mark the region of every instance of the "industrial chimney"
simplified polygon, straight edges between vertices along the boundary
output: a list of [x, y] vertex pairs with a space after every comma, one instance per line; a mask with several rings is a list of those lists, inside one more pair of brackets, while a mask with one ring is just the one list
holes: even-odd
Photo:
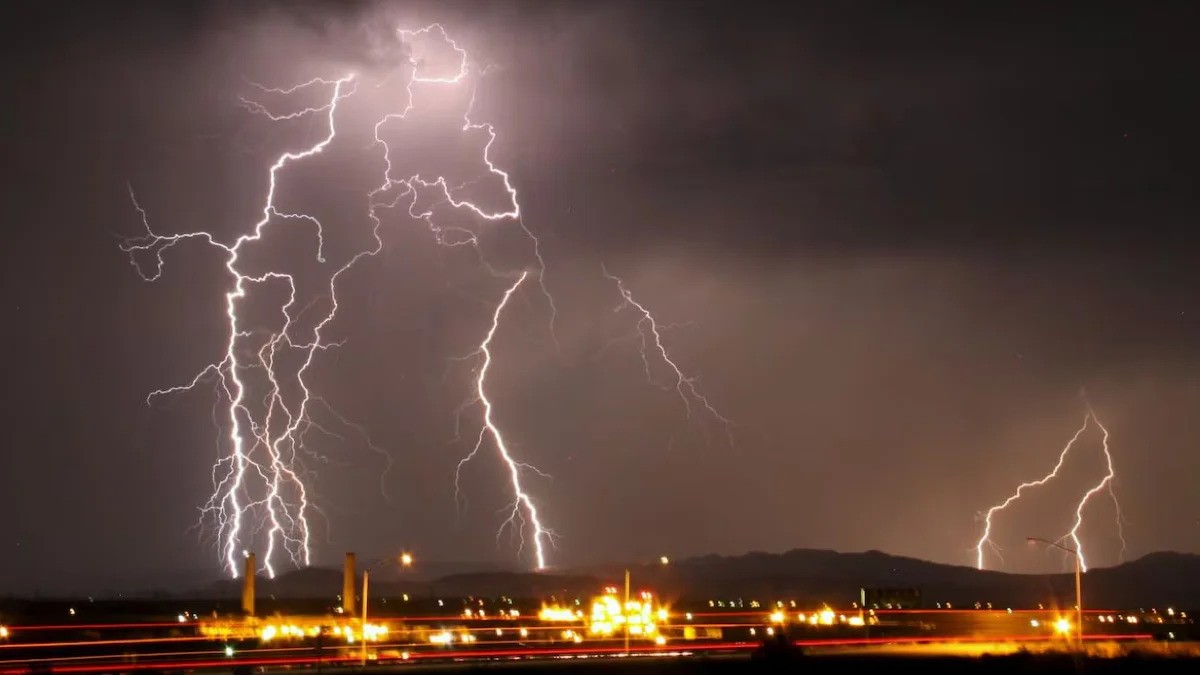
[[346, 552], [345, 557], [343, 576], [342, 603], [343, 611], [347, 614], [354, 615], [356, 608], [355, 598], [356, 592], [356, 564], [355, 553], [351, 552]]
[[256, 561], [254, 553], [249, 553], [245, 555], [244, 577], [242, 591], [242, 611], [247, 616], [255, 616], [255, 592], [256, 570]]

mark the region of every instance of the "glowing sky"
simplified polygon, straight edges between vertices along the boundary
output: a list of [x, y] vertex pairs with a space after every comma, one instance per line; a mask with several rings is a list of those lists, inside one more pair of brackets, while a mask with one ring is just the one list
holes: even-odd
[[[819, 9], [749, 10], [740, 3], [417, 5], [333, 3], [239, 9], [236, 4], [128, 3], [81, 9], [5, 9], [26, 30], [4, 45], [10, 105], [3, 144], [13, 168], [6, 191], [6, 445], [0, 455], [0, 590], [94, 587], [219, 573], [213, 553], [188, 529], [207, 497], [217, 438], [208, 391], [144, 404], [146, 392], [188, 380], [221, 348], [224, 291], [220, 251], [174, 250], [159, 282], [143, 283], [117, 246], [142, 227], [125, 188], [130, 182], [158, 231], [210, 230], [229, 242], [258, 220], [268, 164], [280, 151], [320, 139], [320, 118], [280, 127], [238, 105], [256, 82], [277, 86], [375, 68], [395, 58], [390, 31], [441, 20], [488, 70], [477, 91], [477, 116], [497, 125], [493, 157], [513, 176], [527, 227], [538, 234], [558, 312], [556, 349], [537, 284], [522, 285], [493, 341], [488, 390], [513, 451], [554, 477], [529, 483], [561, 537], [552, 564], [795, 548], [873, 549], [972, 565], [981, 512], [1048, 470], [1084, 415], [1083, 386], [1110, 434], [1131, 557], [1162, 549], [1200, 551], [1196, 409], [1200, 406], [1194, 180], [1197, 144], [1189, 82], [1171, 56], [1187, 39], [1181, 18], [1027, 9], [939, 11], [852, 3]], [[367, 557], [410, 548], [422, 558], [529, 566], [496, 530], [510, 496], [493, 453], [463, 470], [464, 505], [454, 500], [454, 468], [478, 437], [479, 410], [464, 412], [456, 439], [456, 410], [472, 393], [472, 363], [452, 360], [475, 351], [510, 280], [494, 278], [471, 251], [439, 246], [425, 224], [394, 218], [382, 229], [383, 251], [345, 279], [335, 337], [347, 346], [314, 366], [312, 383], [392, 458], [380, 490], [385, 459], [329, 417], [333, 437], [314, 438], [313, 486], [324, 514], [313, 553], [323, 563], [352, 548]], [[379, 157], [349, 142], [322, 162], [290, 172], [284, 197], [321, 217], [330, 260], [361, 249], [371, 229], [347, 215], [379, 171]], [[1084, 434], [1056, 489], [1032, 492], [993, 529], [1009, 570], [1061, 569], [1058, 557], [1022, 545], [1025, 535], [1056, 537], [1071, 529], [1077, 497], [1103, 473], [1099, 434]], [[687, 414], [675, 391], [648, 384], [633, 313], [602, 269], [615, 273], [657, 318], [673, 358], [735, 428], [732, 449], [718, 420]], [[434, 101], [394, 147], [399, 161], [453, 171], [479, 146], [452, 142], [463, 100]], [[482, 228], [462, 214], [447, 221], [480, 230], [489, 264], [511, 271], [530, 264], [528, 240], [518, 227]], [[1098, 500], [1082, 530], [1092, 566], [1116, 563], [1118, 546], [1108, 501]], [[312, 256], [311, 231], [261, 255], [264, 268]]]

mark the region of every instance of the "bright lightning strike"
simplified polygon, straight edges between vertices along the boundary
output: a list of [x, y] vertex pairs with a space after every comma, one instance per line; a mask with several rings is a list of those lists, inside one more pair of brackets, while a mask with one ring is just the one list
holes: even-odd
[[1083, 511], [1089, 500], [1096, 494], [1107, 489], [1117, 509], [1118, 533], [1122, 543], [1122, 554], [1124, 553], [1125, 542], [1122, 530], [1120, 508], [1112, 484], [1115, 474], [1112, 457], [1108, 444], [1109, 432], [1089, 408], [1082, 425], [1073, 435], [1060, 452], [1057, 462], [1050, 472], [1038, 479], [1020, 484], [1014, 492], [1002, 502], [991, 507], [984, 514], [984, 530], [976, 545], [976, 569], [985, 570], [985, 545], [995, 549], [995, 544], [990, 540], [994, 516], [1019, 499], [1027, 489], [1044, 486], [1053, 479], [1057, 477], [1073, 447], [1092, 422], [1102, 431], [1103, 437], [1102, 448], [1107, 468], [1107, 472], [1100, 482], [1086, 492], [1076, 507], [1074, 525], [1071, 530], [1063, 539], [1071, 539], [1080, 558], [1081, 567], [1086, 571], [1086, 562], [1082, 544], [1078, 536], [1083, 520]]
[[1085, 417], [1083, 425], [1075, 433], [1061, 451], [1057, 462], [1051, 471], [1040, 479], [1020, 484], [1014, 493], [1001, 503], [991, 507], [984, 515], [985, 526], [984, 531], [976, 546], [977, 558], [977, 569], [984, 570], [984, 546], [992, 543], [990, 539], [992, 524], [992, 517], [1020, 498], [1026, 489], [1043, 486], [1057, 476], [1074, 444], [1087, 428], [1090, 415]]
[[[480, 247], [476, 233], [461, 226], [444, 226], [436, 221], [434, 207], [440, 204], [468, 212], [486, 221], [515, 221], [533, 244], [537, 280], [550, 309], [550, 334], [554, 338], [555, 304], [545, 285], [545, 266], [537, 239], [521, 219], [520, 204], [509, 174], [495, 165], [490, 154], [496, 135], [492, 125], [471, 120], [476, 82], [471, 82], [471, 98], [463, 113], [462, 134], [486, 134], [480, 157], [485, 175], [470, 181], [453, 183], [445, 175], [394, 177], [389, 132], [415, 108], [419, 87], [459, 87], [473, 75], [468, 55], [437, 23], [419, 30], [397, 30], [397, 36], [415, 54], [426, 48], [448, 47], [454, 58], [452, 74], [435, 73], [438, 64], [424, 58], [409, 58], [402, 111], [385, 113], [373, 123], [374, 141], [382, 156], [383, 169], [379, 184], [364, 195], [375, 245], [352, 255], [346, 263], [331, 271], [324, 301], [327, 312], [301, 327], [300, 318], [314, 303], [297, 312], [297, 280], [281, 270], [254, 274], [243, 268], [243, 253], [253, 245], [262, 244], [266, 230], [286, 222], [312, 225], [317, 236], [316, 261], [325, 265], [325, 226], [311, 214], [284, 212], [275, 203], [280, 174], [286, 166], [321, 155], [338, 137], [339, 104], [355, 94], [362, 78], [353, 74], [335, 79], [316, 77], [287, 89], [249, 83], [262, 92], [277, 97], [328, 90], [324, 103], [281, 114], [259, 101], [242, 97], [240, 106], [275, 123], [323, 114], [328, 133], [304, 149], [284, 152], [270, 164], [261, 214], [251, 230], [228, 245], [207, 231], [168, 235], [157, 234], [130, 187], [130, 197], [146, 231], [144, 235], [125, 241], [121, 247], [144, 280], [153, 281], [163, 274], [163, 252], [184, 241], [197, 240], [223, 252], [231, 286], [224, 296], [228, 337], [221, 358], [203, 368], [190, 382], [152, 392], [148, 398], [190, 390], [204, 380], [214, 378], [223, 401], [227, 401], [228, 448], [212, 468], [213, 495], [201, 510], [201, 521], [214, 523], [221, 563], [234, 577], [239, 573], [240, 553], [264, 530], [266, 553], [262, 558], [265, 571], [273, 577], [275, 552], [283, 550], [294, 565], [305, 566], [311, 562], [310, 498], [300, 457], [308, 429], [329, 432], [311, 419], [311, 404], [320, 403], [337, 421], [360, 432], [370, 448], [377, 451], [362, 428], [348, 421], [308, 388], [305, 377], [317, 353], [341, 345], [324, 339], [323, 333], [338, 313], [337, 280], [361, 260], [381, 252], [379, 208], [395, 208], [407, 199], [407, 215], [426, 223], [440, 245]], [[493, 317], [493, 325], [478, 352], [485, 357], [477, 382], [478, 398], [484, 405], [484, 432], [489, 433], [510, 468], [516, 501], [509, 525], [527, 517], [533, 526], [538, 568], [545, 566], [544, 544], [553, 534], [542, 527], [535, 505], [520, 486], [520, 470], [531, 467], [513, 461], [491, 416], [491, 401], [484, 396], [485, 377], [492, 360], [490, 345], [505, 303], [527, 275], [527, 271], [508, 291]], [[264, 333], [239, 312], [253, 291], [281, 286], [289, 297], [279, 308], [278, 324]], [[461, 193], [484, 178], [498, 180], [508, 198], [508, 206], [486, 209]], [[418, 208], [418, 200], [431, 192], [438, 196], [431, 206]], [[297, 361], [301, 364], [285, 375], [281, 363]], [[376, 84], [377, 90], [393, 75], [389, 73]], [[397, 195], [388, 202], [378, 200], [388, 193]]]
[[514, 497], [509, 516], [497, 536], [507, 527], [513, 527], [521, 536], [524, 544], [523, 532], [526, 520], [532, 531], [532, 543], [537, 569], [541, 570], [546, 568], [545, 546], [553, 541], [554, 533], [543, 526], [536, 506], [522, 485], [522, 471], [528, 470], [544, 477], [548, 476], [531, 465], [518, 461], [513, 458], [501, 432], [493, 418], [493, 405], [486, 392], [487, 378], [493, 359], [491, 348], [492, 341], [499, 327], [501, 315], [512, 296], [529, 275], [526, 270], [506, 291], [494, 311], [490, 328], [475, 354], [483, 359], [476, 376], [476, 398], [483, 408], [483, 425], [473, 450], [457, 464], [455, 480], [457, 489], [459, 473], [464, 466], [478, 454], [487, 436], [490, 436], [501, 459], [508, 470]]
[[[693, 412], [693, 405], [697, 404], [716, 420], [722, 424], [731, 445], [733, 441], [732, 430], [733, 422], [718, 411], [696, 385], [696, 378], [687, 376], [671, 357], [663, 342], [661, 326], [650, 311], [636, 300], [622, 279], [612, 274], [602, 264], [602, 272], [605, 277], [615, 283], [623, 301], [616, 309], [633, 308], [639, 315], [637, 327], [641, 342], [639, 348], [648, 381], [668, 391], [673, 389], [682, 401], [689, 419]], [[648, 352], [652, 350], [672, 372], [675, 381], [669, 384], [660, 383], [654, 378]]]
[[[316, 353], [333, 345], [321, 341], [321, 329], [333, 319], [337, 306], [334, 281], [344, 268], [333, 274], [330, 285], [330, 310], [313, 328], [311, 341], [297, 342], [292, 337], [297, 284], [291, 275], [275, 271], [254, 276], [240, 269], [241, 256], [246, 246], [261, 241], [272, 219], [304, 219], [315, 224], [319, 243], [324, 241], [320, 222], [302, 214], [281, 213], [275, 206], [279, 172], [287, 165], [321, 154], [336, 136], [336, 114], [339, 102], [354, 92], [352, 75], [333, 80], [315, 79], [299, 87], [322, 85], [331, 88], [327, 105], [304, 112], [326, 111], [328, 134], [304, 150], [284, 152], [270, 165], [260, 221], [231, 245], [222, 244], [208, 231], [163, 236], [155, 233], [131, 189], [129, 193], [146, 229], [146, 234], [121, 246], [145, 280], [156, 280], [163, 272], [163, 252], [186, 240], [197, 239], [223, 251], [232, 286], [225, 296], [228, 336], [222, 360], [205, 367], [189, 384], [153, 392], [150, 397], [193, 388], [205, 375], [216, 374], [228, 403], [229, 454], [219, 459], [213, 469], [214, 494], [200, 512], [215, 522], [221, 555], [228, 573], [236, 577], [244, 539], [248, 537], [247, 519], [257, 515], [260, 520], [253, 527], [267, 529], [264, 569], [274, 577], [273, 555], [280, 546], [296, 565], [309, 565], [311, 556], [308, 492], [296, 460], [303, 441], [300, 429], [307, 419], [310, 394], [304, 377]], [[282, 325], [254, 350], [247, 343], [257, 334], [244, 326], [237, 308], [253, 287], [282, 283], [288, 293], [288, 301], [281, 307]], [[283, 351], [298, 353], [302, 361], [293, 378], [301, 393], [298, 402], [286, 402], [274, 363]], [[266, 375], [266, 410], [256, 412], [248, 399], [250, 371], [261, 368]], [[152, 252], [155, 264], [151, 275], [143, 270], [137, 256]], [[262, 106], [250, 107], [274, 120], [286, 118], [272, 115]], [[317, 260], [323, 260], [321, 245], [317, 246]]]
[[1113, 459], [1109, 446], [1109, 431], [1095, 416], [1094, 412], [1089, 411], [1090, 416], [1102, 433], [1102, 447], [1106, 468], [1106, 472], [1101, 481], [1087, 491], [1081, 499], [1076, 508], [1074, 524], [1067, 536], [1071, 539], [1078, 556], [1082, 571], [1087, 572], [1087, 564], [1082, 542], [1079, 537], [1079, 531], [1083, 523], [1083, 512], [1090, 499], [1101, 491], [1107, 490], [1113, 502], [1116, 512], [1117, 531], [1122, 545], [1121, 551], [1122, 559], [1126, 550], [1126, 543], [1123, 532], [1122, 517], [1119, 501], [1117, 499], [1113, 485], [1115, 474]]

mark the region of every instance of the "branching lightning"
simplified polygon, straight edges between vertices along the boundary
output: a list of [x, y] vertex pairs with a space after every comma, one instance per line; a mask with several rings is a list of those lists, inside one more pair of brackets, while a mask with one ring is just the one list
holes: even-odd
[[476, 396], [483, 409], [483, 426], [472, 451], [459, 462], [456, 468], [455, 483], [457, 493], [460, 473], [464, 466], [478, 454], [487, 436], [490, 436], [502, 461], [508, 469], [514, 495], [509, 515], [497, 536], [507, 527], [512, 527], [517, 533], [522, 533], [527, 521], [532, 530], [532, 542], [537, 569], [541, 570], [546, 568], [545, 544], [551, 543], [555, 534], [543, 526], [536, 506], [522, 486], [522, 470], [529, 470], [543, 477], [547, 475], [531, 465], [518, 461], [513, 458], [501, 432], [493, 418], [493, 405], [486, 392], [488, 372], [492, 364], [491, 343], [499, 327], [501, 316], [509, 300], [528, 276], [527, 270], [506, 291], [494, 311], [490, 328], [475, 354], [482, 359], [476, 378]]
[[1090, 405], [1082, 425], [1061, 450], [1057, 462], [1051, 471], [1037, 480], [1021, 483], [1014, 492], [1002, 502], [991, 507], [984, 514], [984, 530], [976, 545], [976, 567], [981, 570], [985, 569], [985, 559], [984, 546], [989, 546], [998, 553], [991, 536], [994, 516], [1019, 499], [1027, 489], [1042, 487], [1058, 476], [1075, 444], [1093, 422], [1102, 432], [1102, 449], [1107, 468], [1107, 472], [1100, 482], [1088, 490], [1077, 504], [1074, 524], [1070, 532], [1060, 540], [1070, 539], [1080, 559], [1081, 567], [1085, 572], [1087, 567], [1084, 549], [1078, 534], [1083, 521], [1083, 511], [1089, 500], [1096, 494], [1107, 489], [1116, 508], [1118, 533], [1122, 546], [1121, 554], [1124, 555], [1125, 545], [1120, 507], [1113, 486], [1115, 475], [1113, 460], [1108, 443], [1109, 435], [1107, 428], [1099, 421]]
[[976, 546], [977, 560], [977, 569], [984, 570], [984, 545], [994, 545], [990, 539], [992, 524], [992, 517], [1020, 498], [1026, 489], [1043, 486], [1057, 476], [1074, 444], [1084, 432], [1088, 425], [1090, 415], [1085, 417], [1083, 425], [1079, 428], [1060, 452], [1057, 462], [1051, 471], [1039, 479], [1020, 484], [1014, 493], [1002, 502], [988, 509], [984, 515], [985, 529]]
[[1100, 481], [1083, 495], [1076, 508], [1074, 525], [1066, 537], [1070, 538], [1079, 557], [1081, 569], [1087, 572], [1087, 564], [1083, 545], [1079, 537], [1079, 531], [1083, 523], [1083, 512], [1089, 500], [1101, 491], [1107, 490], [1113, 502], [1116, 512], [1117, 533], [1121, 543], [1121, 555], [1123, 559], [1127, 546], [1123, 531], [1123, 520], [1120, 506], [1113, 484], [1115, 473], [1112, 455], [1109, 446], [1109, 431], [1095, 416], [1094, 412], [1089, 411], [1090, 416], [1102, 433], [1102, 448], [1105, 461], [1106, 472]]
[[[323, 85], [331, 88], [327, 105], [305, 112], [327, 112], [328, 134], [306, 150], [284, 152], [272, 163], [261, 218], [248, 234], [242, 235], [231, 245], [222, 244], [208, 231], [160, 236], [150, 227], [147, 216], [130, 188], [130, 196], [145, 225], [146, 234], [121, 246], [144, 279], [151, 281], [162, 275], [164, 251], [186, 240], [197, 239], [224, 251], [232, 288], [225, 295], [228, 336], [222, 360], [205, 367], [190, 383], [152, 392], [148, 398], [190, 389], [206, 376], [217, 375], [228, 402], [230, 454], [219, 459], [213, 469], [214, 495], [201, 510], [202, 518], [215, 520], [221, 555], [228, 572], [236, 577], [246, 519], [259, 512], [268, 529], [264, 569], [273, 577], [275, 548], [282, 547], [296, 565], [309, 565], [311, 558], [308, 492], [297, 464], [297, 453], [304, 440], [298, 431], [308, 416], [309, 390], [303, 378], [317, 352], [333, 346], [322, 341], [320, 330], [332, 320], [337, 309], [335, 279], [354, 262], [331, 275], [329, 312], [316, 324], [311, 341], [297, 342], [291, 337], [297, 288], [293, 276], [275, 271], [252, 277], [239, 267], [244, 246], [261, 240], [272, 217], [307, 220], [315, 224], [319, 243], [324, 241], [321, 223], [306, 215], [281, 213], [274, 207], [279, 172], [285, 165], [320, 154], [336, 137], [335, 116], [339, 102], [354, 91], [352, 75], [334, 80], [315, 79], [299, 87]], [[248, 356], [242, 343], [256, 336], [254, 332], [241, 326], [237, 303], [246, 298], [251, 287], [282, 282], [290, 299], [281, 307], [283, 325]], [[299, 351], [303, 361], [293, 377], [301, 392], [300, 402], [289, 405], [284, 399], [274, 364], [280, 350]], [[266, 410], [257, 416], [248, 404], [247, 371], [262, 367], [267, 379]], [[150, 275], [143, 271], [137, 255], [153, 252], [155, 265]], [[263, 106], [253, 109], [276, 119]], [[322, 247], [318, 245], [318, 260], [323, 260]]]
[[[239, 573], [239, 557], [259, 531], [265, 531], [264, 570], [274, 577], [276, 552], [283, 551], [294, 565], [308, 566], [312, 555], [310, 516], [313, 510], [301, 457], [306, 432], [311, 429], [331, 433], [311, 418], [312, 404], [318, 403], [340, 423], [361, 433], [368, 447], [383, 454], [362, 428], [348, 420], [310, 390], [305, 378], [318, 353], [341, 345], [322, 334], [338, 314], [337, 283], [342, 274], [382, 250], [378, 209], [405, 206], [408, 215], [426, 223], [440, 245], [480, 247], [476, 233], [460, 226], [445, 227], [435, 221], [433, 206], [417, 207], [420, 196], [435, 193], [436, 201], [488, 221], [514, 221], [532, 242], [538, 281], [549, 308], [552, 339], [557, 308], [545, 284], [545, 266], [538, 240], [521, 219], [519, 199], [508, 173], [494, 165], [490, 153], [497, 136], [491, 124], [471, 121], [476, 82], [463, 115], [462, 132], [481, 132], [488, 135], [480, 156], [487, 177], [500, 180], [510, 204], [497, 210], [485, 209], [460, 193], [478, 179], [455, 185], [444, 176], [393, 177], [392, 150], [385, 137], [392, 124], [404, 120], [416, 104], [415, 86], [460, 87], [472, 72], [467, 52], [449, 37], [438, 23], [419, 30], [397, 30], [397, 38], [416, 51], [424, 41], [439, 41], [457, 56], [456, 71], [449, 75], [431, 74], [424, 58], [400, 64], [408, 75], [403, 111], [385, 113], [374, 122], [374, 140], [384, 162], [380, 183], [364, 195], [373, 235], [373, 246], [358, 252], [330, 273], [323, 314], [301, 327], [299, 319], [314, 303], [297, 312], [297, 279], [281, 270], [252, 274], [242, 265], [247, 247], [261, 243], [272, 225], [306, 224], [316, 230], [316, 261], [324, 266], [326, 226], [310, 214], [286, 212], [277, 207], [276, 197], [281, 169], [323, 153], [337, 139], [339, 103], [354, 95], [362, 77], [353, 74], [334, 79], [315, 77], [286, 89], [249, 83], [263, 93], [282, 98], [302, 92], [329, 91], [323, 103], [280, 114], [258, 100], [242, 97], [240, 106], [275, 123], [317, 114], [326, 117], [327, 134], [304, 149], [284, 152], [271, 163], [259, 221], [230, 245], [206, 231], [167, 235], [156, 233], [131, 186], [128, 194], [146, 232], [120, 246], [144, 280], [155, 281], [163, 274], [163, 252], [182, 242], [196, 240], [222, 251], [231, 285], [225, 295], [227, 338], [221, 357], [185, 383], [151, 392], [147, 399], [194, 389], [200, 382], [214, 380], [225, 406], [228, 446], [212, 468], [213, 495], [201, 509], [201, 522], [215, 526], [220, 560], [231, 576]], [[486, 435], [490, 435], [509, 470], [516, 501], [504, 526], [531, 523], [538, 568], [545, 567], [544, 545], [554, 534], [542, 526], [536, 506], [521, 484], [521, 470], [534, 468], [514, 460], [492, 416], [492, 403], [485, 393], [485, 379], [493, 358], [490, 346], [506, 303], [530, 272], [526, 271], [505, 293], [478, 353], [483, 359], [476, 382], [477, 397], [483, 408], [483, 426], [477, 445], [464, 462], [477, 454]], [[276, 326], [266, 331], [252, 327], [240, 307], [253, 290], [280, 286], [287, 293]], [[280, 363], [298, 358], [300, 366], [285, 373]], [[296, 389], [296, 397], [284, 393]]]
[[[732, 429], [734, 423], [718, 411], [696, 385], [696, 378], [685, 375], [679, 366], [671, 357], [663, 342], [662, 331], [666, 327], [659, 324], [651, 312], [643, 305], [636, 300], [622, 279], [612, 274], [602, 264], [602, 272], [605, 277], [615, 283], [622, 300], [616, 311], [631, 307], [639, 315], [637, 326], [640, 342], [639, 350], [648, 382], [668, 391], [674, 390], [682, 401], [689, 419], [693, 413], [693, 405], [698, 405], [716, 420], [722, 424], [731, 445], [733, 441]], [[674, 381], [668, 384], [657, 381], [652, 372], [649, 351], [652, 351], [671, 370]]]

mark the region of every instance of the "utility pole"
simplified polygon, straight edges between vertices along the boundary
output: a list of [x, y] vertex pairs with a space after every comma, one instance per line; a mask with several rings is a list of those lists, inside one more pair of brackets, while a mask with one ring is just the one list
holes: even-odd
[[369, 571], [364, 569], [364, 574], [362, 596], [362, 620], [360, 634], [360, 638], [362, 643], [361, 650], [361, 659], [363, 668], [367, 665], [367, 631], [368, 609], [368, 589]]
[[1081, 587], [1081, 558], [1077, 550], [1075, 553], [1075, 584], [1078, 645], [1081, 653], [1084, 647], [1082, 610]]
[[1082, 566], [1082, 557], [1080, 551], [1062, 545], [1056, 542], [1037, 537], [1026, 537], [1027, 542], [1057, 548], [1073, 555], [1075, 560], [1075, 583], [1077, 635], [1077, 645], [1080, 651], [1083, 651], [1084, 641], [1082, 610], [1081, 584]]
[[627, 567], [625, 571], [624, 584], [624, 604], [622, 610], [624, 629], [624, 652], [627, 657], [630, 653], [630, 643], [629, 620], [628, 616], [630, 599], [630, 571]]

